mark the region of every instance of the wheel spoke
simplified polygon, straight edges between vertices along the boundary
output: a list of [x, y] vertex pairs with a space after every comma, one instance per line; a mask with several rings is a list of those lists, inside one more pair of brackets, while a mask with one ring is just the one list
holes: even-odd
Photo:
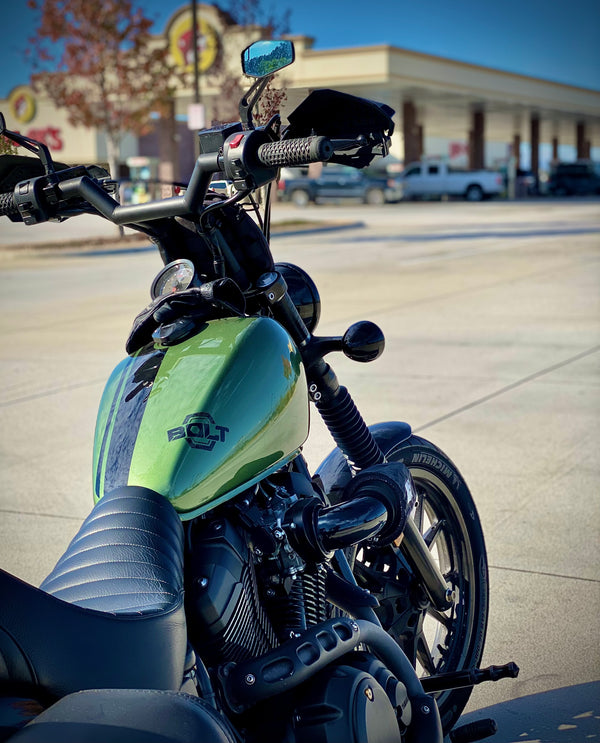
[[417, 639], [417, 659], [425, 671], [430, 675], [434, 675], [437, 669], [427, 640], [424, 634], [421, 632]]
[[394, 545], [390, 545], [391, 549], [396, 557], [398, 569], [403, 568], [407, 573], [411, 573], [411, 569], [407, 561], [400, 548]]
[[423, 534], [423, 538], [429, 549], [431, 549], [434, 542], [440, 533], [442, 529], [446, 524], [445, 520], [441, 519], [435, 523]]
[[423, 531], [423, 525], [424, 503], [424, 494], [419, 492], [418, 497], [417, 505], [413, 515], [413, 520], [418, 530], [422, 533]]
[[428, 607], [427, 614], [437, 621], [440, 624], [444, 626], [447, 630], [451, 629], [453, 622], [452, 617], [446, 615], [441, 612], [433, 607]]

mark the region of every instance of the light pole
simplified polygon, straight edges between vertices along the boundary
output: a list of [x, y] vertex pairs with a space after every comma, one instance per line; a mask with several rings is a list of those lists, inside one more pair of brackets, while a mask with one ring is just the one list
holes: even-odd
[[192, 0], [192, 30], [193, 52], [193, 62], [194, 68], [193, 72], [194, 82], [194, 104], [200, 104], [200, 87], [199, 70], [198, 47], [198, 15], [197, 0]]

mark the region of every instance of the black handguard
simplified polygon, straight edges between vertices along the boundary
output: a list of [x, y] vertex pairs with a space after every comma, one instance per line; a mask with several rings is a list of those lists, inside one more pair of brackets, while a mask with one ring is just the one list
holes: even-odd
[[305, 165], [312, 163], [328, 161], [333, 153], [333, 145], [327, 137], [321, 136], [310, 136], [306, 137], [262, 144], [258, 149], [258, 158], [261, 163], [267, 166], [284, 167], [289, 167]]

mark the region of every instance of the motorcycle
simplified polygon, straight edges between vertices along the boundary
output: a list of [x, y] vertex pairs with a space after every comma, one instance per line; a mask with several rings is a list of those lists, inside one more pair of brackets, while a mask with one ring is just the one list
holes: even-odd
[[[256, 79], [240, 103], [240, 121], [199, 132], [199, 154], [187, 190], [169, 199], [121, 206], [109, 173], [98, 166], [69, 167], [55, 163], [45, 145], [0, 126], [0, 132], [38, 157], [5, 156], [0, 172], [0, 214], [29, 225], [91, 213], [143, 232], [158, 247], [164, 266], [152, 283], [150, 304], [136, 317], [126, 345], [127, 355], [108, 380], [99, 407], [94, 443], [94, 508], [40, 589], [0, 570], [0, 740], [30, 743], [37, 741], [242, 741], [400, 743], [440, 743], [448, 732], [454, 741], [477, 740], [494, 732], [493, 720], [455, 728], [475, 683], [517, 675], [516, 664], [479, 669], [487, 625], [488, 579], [485, 543], [475, 504], [460, 472], [442, 451], [397, 420], [368, 426], [325, 357], [337, 351], [362, 364], [380, 357], [385, 343], [382, 331], [370, 321], [355, 322], [341, 337], [316, 336], [321, 299], [312, 278], [296, 264], [274, 262], [269, 246], [271, 189], [281, 167], [329, 161], [360, 168], [388, 152], [394, 113], [388, 106], [331, 90], [315, 90], [291, 115], [284, 129], [278, 116], [256, 127], [252, 112], [272, 75], [295, 60], [290, 41], [261, 41], [242, 52], [242, 71]], [[337, 446], [312, 475], [301, 452], [309, 431], [309, 404], [321, 414]], [[236, 187], [232, 197], [210, 191], [213, 174], [222, 172]], [[253, 194], [265, 188], [262, 214]]]

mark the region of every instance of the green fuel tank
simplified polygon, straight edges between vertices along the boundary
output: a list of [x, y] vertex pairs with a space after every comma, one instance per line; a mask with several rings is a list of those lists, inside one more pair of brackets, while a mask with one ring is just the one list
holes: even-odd
[[131, 485], [147, 487], [167, 497], [184, 520], [195, 517], [234, 496], [293, 458], [308, 436], [309, 416], [306, 378], [299, 352], [285, 329], [270, 318], [228, 318], [209, 321], [196, 335], [170, 347], [147, 346], [118, 365], [108, 381], [101, 400], [95, 432], [93, 472], [95, 501], [118, 486]]

